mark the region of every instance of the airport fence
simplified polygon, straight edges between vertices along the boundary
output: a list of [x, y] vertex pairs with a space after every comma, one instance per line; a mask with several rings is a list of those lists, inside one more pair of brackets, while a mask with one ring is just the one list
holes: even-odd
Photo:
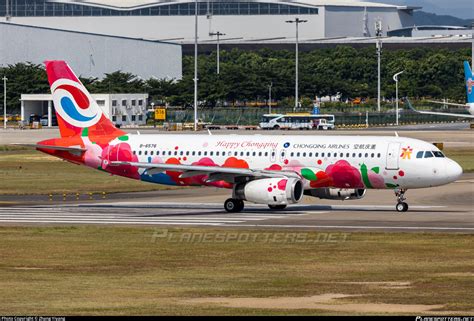
[[[258, 125], [263, 115], [268, 113], [268, 108], [242, 107], [231, 107], [227, 108], [198, 109], [198, 117], [201, 121], [219, 125], [228, 125], [251, 126]], [[342, 127], [347, 126], [365, 126], [367, 122], [371, 126], [381, 126], [395, 124], [396, 120], [396, 114], [394, 110], [379, 112], [364, 112], [360, 111], [340, 112], [328, 112], [323, 109], [320, 113], [326, 113], [335, 115], [336, 126]], [[404, 109], [399, 111], [399, 124], [406, 124], [452, 122], [458, 120], [458, 118], [438, 115], [425, 115]], [[167, 122], [172, 123], [184, 123], [193, 122], [194, 112], [192, 108], [183, 109], [179, 108], [168, 108], [167, 113]], [[272, 108], [272, 113], [284, 114], [293, 113], [293, 108]], [[310, 109], [301, 109], [297, 112], [310, 112]]]

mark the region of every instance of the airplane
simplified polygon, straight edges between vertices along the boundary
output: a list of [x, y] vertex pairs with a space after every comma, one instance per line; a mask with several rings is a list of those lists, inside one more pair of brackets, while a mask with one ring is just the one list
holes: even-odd
[[425, 188], [447, 184], [455, 181], [462, 175], [462, 168], [454, 161], [448, 158], [434, 145], [420, 140], [401, 137], [363, 136], [229, 135], [197, 135], [193, 134], [173, 135], [133, 135], [115, 127], [79, 80], [65, 61], [46, 61], [45, 63], [61, 137], [41, 141], [36, 144], [26, 144], [40, 151], [73, 163], [87, 166], [110, 174], [153, 183], [180, 186], [210, 186], [229, 189], [233, 195], [223, 203], [226, 212], [241, 212], [244, 208], [244, 201], [266, 205], [273, 210], [282, 210], [288, 205], [300, 202], [305, 195], [322, 199], [342, 200], [363, 198], [367, 189], [385, 189], [394, 191], [397, 199], [396, 212], [406, 212], [409, 208], [404, 194], [408, 189]]
[[464, 60], [465, 85], [466, 86], [467, 102], [466, 104], [461, 104], [445, 102], [433, 101], [430, 100], [430, 102], [447, 105], [450, 105], [460, 107], [467, 107], [469, 114], [445, 113], [441, 112], [419, 111], [414, 108], [406, 97], [405, 100], [409, 108], [418, 113], [423, 114], [437, 115], [457, 117], [467, 118], [474, 119], [474, 89], [473, 91], [474, 82], [473, 80], [474, 76], [472, 72], [468, 62]]

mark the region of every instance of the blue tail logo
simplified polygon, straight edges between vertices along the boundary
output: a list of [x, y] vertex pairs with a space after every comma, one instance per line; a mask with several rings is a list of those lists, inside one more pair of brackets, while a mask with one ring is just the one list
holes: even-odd
[[464, 61], [464, 68], [466, 85], [467, 95], [467, 102], [470, 103], [474, 103], [474, 96], [473, 85], [474, 87], [473, 75], [470, 67], [468, 62], [466, 61]]

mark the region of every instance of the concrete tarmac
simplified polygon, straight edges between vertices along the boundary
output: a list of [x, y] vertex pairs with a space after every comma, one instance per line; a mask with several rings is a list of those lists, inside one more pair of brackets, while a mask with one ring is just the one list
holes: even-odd
[[[469, 123], [463, 122], [456, 123], [427, 124], [386, 127], [353, 130], [341, 129], [329, 131], [306, 131], [294, 130], [290, 131], [260, 130], [251, 131], [245, 130], [221, 130], [211, 131], [216, 135], [228, 135], [232, 134], [241, 135], [311, 135], [315, 136], [342, 135], [346, 135], [363, 136], [367, 135], [374, 136], [394, 136], [396, 131], [401, 136], [419, 139], [431, 142], [444, 142], [446, 147], [469, 147], [474, 148], [474, 130], [469, 129]], [[15, 143], [36, 143], [43, 140], [60, 136], [58, 128], [42, 128], [44, 129], [34, 130], [0, 129], [0, 145]], [[193, 131], [161, 131], [151, 128], [128, 129], [124, 128], [123, 130], [130, 133], [152, 134], [159, 134], [164, 135], [177, 134], [181, 135], [185, 134], [208, 135], [208, 131], [191, 132]]]
[[409, 190], [406, 195], [411, 209], [405, 213], [395, 212], [396, 199], [391, 190], [369, 190], [363, 199], [346, 201], [324, 200], [309, 197], [305, 197], [302, 203], [291, 205], [280, 211], [270, 210], [266, 206], [247, 203], [243, 212], [230, 214], [223, 210], [223, 201], [230, 196], [230, 191], [211, 188], [189, 188], [150, 192], [109, 194], [105, 200], [98, 195], [96, 200], [71, 200], [64, 202], [57, 199], [50, 202], [46, 196], [38, 196], [32, 200], [31, 196], [17, 197], [0, 197], [0, 201], [13, 203], [8, 206], [0, 207], [0, 225], [71, 225], [82, 224], [105, 225], [131, 225], [164, 227], [179, 226], [248, 228], [306, 230], [363, 231], [474, 233], [474, 174], [464, 174], [460, 180], [449, 185], [427, 189]]

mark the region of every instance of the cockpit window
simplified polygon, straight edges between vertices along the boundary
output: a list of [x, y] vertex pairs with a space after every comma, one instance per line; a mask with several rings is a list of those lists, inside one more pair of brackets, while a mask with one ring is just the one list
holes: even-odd
[[444, 158], [445, 157], [443, 153], [440, 151], [432, 151], [432, 153], [433, 153], [435, 157], [442, 158]]
[[419, 151], [416, 156], [416, 158], [423, 158], [424, 152], [425, 151]]
[[425, 158], [432, 158], [433, 157], [433, 153], [430, 151], [426, 151], [424, 157]]

